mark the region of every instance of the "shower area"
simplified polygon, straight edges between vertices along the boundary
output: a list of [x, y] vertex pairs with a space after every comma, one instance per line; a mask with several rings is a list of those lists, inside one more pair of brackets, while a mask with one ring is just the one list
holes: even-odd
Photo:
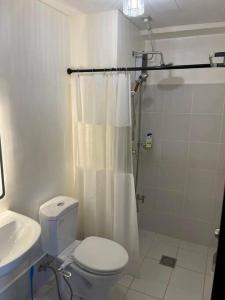
[[[216, 245], [214, 233], [219, 224], [222, 209], [224, 172], [224, 106], [225, 84], [219, 83], [185, 83], [181, 77], [168, 75], [169, 77], [156, 84], [151, 82], [153, 71], [144, 71], [136, 79], [132, 93], [132, 113], [133, 121], [132, 126], [133, 160], [137, 205], [139, 213], [139, 227], [207, 246]], [[147, 66], [156, 54], [161, 58], [158, 66], [165, 65], [163, 53], [147, 51], [140, 53], [134, 53], [136, 60], [141, 60], [142, 66]]]
[[[198, 281], [199, 287], [193, 288], [193, 284], [183, 284], [182, 289], [190, 289], [194, 294], [182, 294], [182, 299], [210, 299], [215, 266], [218, 234], [215, 230], [220, 227], [223, 199], [225, 172], [224, 166], [225, 160], [225, 148], [224, 144], [225, 128], [224, 106], [225, 96], [225, 83], [213, 83], [203, 78], [207, 82], [199, 82], [199, 78], [186, 83], [180, 72], [175, 75], [171, 73], [165, 77], [150, 71], [142, 71], [136, 78], [132, 92], [132, 149], [140, 240], [141, 257], [145, 260], [158, 260], [162, 266], [170, 267], [175, 270], [171, 280], [175, 283], [167, 286], [166, 299], [181, 299], [178, 291], [180, 287], [175, 278], [177, 276], [183, 276], [188, 281], [192, 275]], [[166, 66], [163, 53], [154, 51], [133, 52], [136, 63], [143, 66]], [[142, 279], [132, 284], [136, 289], [152, 295], [152, 287], [147, 287], [144, 274]], [[195, 277], [197, 271], [201, 275], [199, 278]], [[143, 274], [146, 267], [142, 267]], [[199, 72], [204, 76], [204, 72]]]

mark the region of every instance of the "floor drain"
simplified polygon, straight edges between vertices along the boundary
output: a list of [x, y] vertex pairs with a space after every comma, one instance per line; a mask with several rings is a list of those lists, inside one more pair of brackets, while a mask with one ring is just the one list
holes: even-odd
[[175, 260], [175, 258], [163, 255], [162, 256], [160, 262], [160, 264], [168, 267], [175, 268], [177, 260], [176, 258]]

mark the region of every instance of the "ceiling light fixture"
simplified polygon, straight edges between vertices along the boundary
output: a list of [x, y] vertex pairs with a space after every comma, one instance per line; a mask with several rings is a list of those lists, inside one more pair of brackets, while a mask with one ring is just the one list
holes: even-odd
[[123, 0], [123, 13], [128, 16], [131, 17], [136, 17], [144, 14], [144, 0]]

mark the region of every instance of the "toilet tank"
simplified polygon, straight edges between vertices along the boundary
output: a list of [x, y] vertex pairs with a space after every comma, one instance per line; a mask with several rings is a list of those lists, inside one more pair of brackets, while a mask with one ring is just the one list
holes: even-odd
[[77, 228], [78, 208], [78, 200], [69, 197], [63, 196], [58, 196], [48, 201], [41, 206], [39, 210], [39, 217], [42, 230], [42, 247], [45, 252], [53, 256], [57, 256], [76, 239]]

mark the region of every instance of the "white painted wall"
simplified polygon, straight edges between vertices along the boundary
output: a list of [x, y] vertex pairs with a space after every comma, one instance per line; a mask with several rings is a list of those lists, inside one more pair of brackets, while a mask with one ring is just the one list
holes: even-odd
[[115, 10], [111, 11], [85, 15], [86, 14], [76, 15], [71, 22], [71, 35], [72, 51], [71, 56], [72, 66], [79, 68], [83, 68], [87, 67], [89, 68], [125, 66], [134, 66], [134, 59], [132, 56], [132, 50], [144, 50], [144, 40], [139, 34], [138, 28], [120, 12]]
[[36, 0], [16, 0], [12, 1], [2, 0], [0, 4], [0, 118], [0, 124], [5, 172], [6, 190], [6, 197], [0, 201], [0, 210], [8, 208], [37, 219], [40, 204], [52, 197], [59, 194], [68, 194], [70, 181], [69, 170], [70, 159], [69, 150], [70, 146], [69, 123], [68, 82], [65, 70], [69, 64], [69, 43], [68, 32], [69, 24], [66, 16]]
[[133, 67], [135, 64], [135, 60], [133, 56], [132, 55], [132, 51], [143, 51], [145, 45], [143, 37], [141, 36], [139, 31], [137, 27], [126, 17], [119, 11], [117, 11], [117, 16], [118, 20], [117, 29], [118, 33], [117, 34], [117, 66], [120, 67]]
[[71, 58], [72, 66], [80, 68], [91, 67], [95, 68], [100, 67], [105, 67], [107, 66], [112, 67], [116, 67], [117, 49], [117, 11], [109, 11], [100, 13], [87, 15], [83, 14], [78, 15], [71, 19], [71, 43], [72, 47]]

